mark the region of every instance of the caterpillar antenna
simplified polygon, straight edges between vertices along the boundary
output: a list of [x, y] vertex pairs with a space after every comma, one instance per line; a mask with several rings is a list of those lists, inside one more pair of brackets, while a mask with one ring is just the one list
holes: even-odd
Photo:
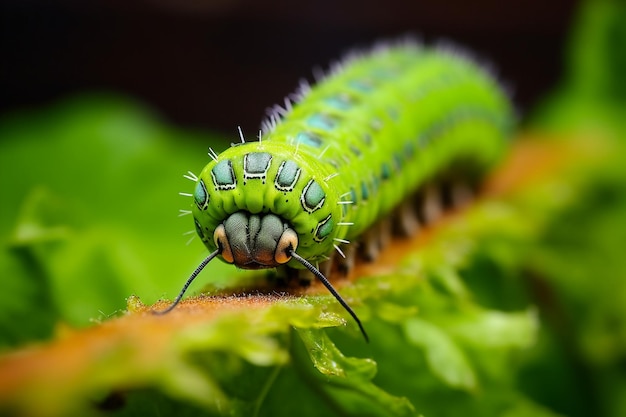
[[352, 317], [358, 325], [362, 334], [367, 342], [369, 343], [369, 338], [360, 320], [356, 314], [347, 303], [335, 289], [325, 276], [309, 262], [296, 253], [293, 249], [288, 250], [288, 254], [299, 262], [318, 278], [322, 283], [343, 307]]
[[169, 306], [164, 310], [159, 311], [153, 310], [152, 313], [158, 315], [163, 315], [169, 312], [174, 309], [181, 300], [190, 285], [193, 281], [210, 261], [220, 252], [219, 248], [204, 259], [193, 272], [187, 280], [177, 297], [170, 306]]

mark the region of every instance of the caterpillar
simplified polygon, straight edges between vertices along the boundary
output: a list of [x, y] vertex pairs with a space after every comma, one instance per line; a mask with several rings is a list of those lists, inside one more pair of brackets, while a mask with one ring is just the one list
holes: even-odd
[[333, 270], [348, 272], [358, 257], [373, 260], [392, 232], [410, 235], [422, 224], [434, 217], [443, 204], [454, 203], [456, 189], [472, 189], [505, 152], [513, 121], [513, 113], [507, 95], [490, 74], [465, 54], [448, 47], [426, 47], [411, 41], [376, 46], [369, 51], [352, 53], [334, 65], [313, 88], [305, 81], [283, 104], [272, 107], [261, 126], [258, 140], [246, 142], [240, 130], [241, 143], [235, 144], [218, 156], [211, 149], [211, 160], [194, 180], [191, 209], [197, 234], [210, 252], [189, 278], [178, 296], [162, 314], [174, 309], [197, 274], [215, 257], [243, 269], [275, 268], [287, 277], [317, 277], [355, 320], [367, 341], [367, 334], [359, 318], [325, 277]]

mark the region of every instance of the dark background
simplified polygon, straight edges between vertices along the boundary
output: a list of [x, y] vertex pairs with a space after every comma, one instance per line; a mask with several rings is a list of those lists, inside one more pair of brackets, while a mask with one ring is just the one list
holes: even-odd
[[134, 1], [112, 0], [75, 1], [65, 0], [3, 0], [2, 7], [1, 86], [0, 111], [41, 107], [73, 93], [89, 91], [111, 91], [126, 94], [148, 104], [171, 122], [185, 127], [217, 129], [234, 136], [237, 124], [249, 132], [256, 130], [267, 108], [293, 90], [301, 76], [311, 79], [311, 69], [317, 65], [325, 66], [352, 46], [365, 46], [378, 39], [413, 33], [428, 41], [444, 38], [465, 45], [490, 61], [497, 68], [500, 77], [513, 87], [516, 104], [524, 112], [555, 86], [561, 74], [565, 38], [571, 26], [577, 2], [564, 0], [529, 0], [512, 3], [501, 0], [384, 1], [352, 0], [291, 1], [211, 0], [154, 0]]

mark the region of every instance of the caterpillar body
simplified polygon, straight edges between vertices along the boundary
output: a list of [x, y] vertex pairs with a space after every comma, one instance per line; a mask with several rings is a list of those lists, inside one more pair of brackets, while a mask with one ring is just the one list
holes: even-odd
[[427, 186], [452, 175], [469, 185], [473, 184], [498, 161], [505, 150], [513, 119], [512, 110], [506, 95], [490, 75], [470, 59], [452, 49], [423, 47], [412, 42], [376, 47], [371, 51], [352, 55], [332, 67], [328, 75], [312, 88], [305, 83], [281, 106], [271, 109], [257, 141], [238, 143], [212, 159], [197, 178], [191, 205], [197, 234], [211, 253], [189, 279], [176, 300], [165, 312], [174, 307], [198, 272], [215, 256], [244, 269], [278, 268], [288, 272], [305, 269], [317, 276], [358, 323], [365, 337], [365, 332], [356, 315], [334, 289], [317, 266], [332, 258], [341, 259], [349, 253], [348, 259], [336, 263], [346, 270], [354, 260], [354, 247], [361, 245], [367, 258], [375, 257], [376, 251], [368, 250], [388, 232], [374, 226], [391, 217], [405, 233], [411, 232], [407, 216], [424, 217], [414, 205]]

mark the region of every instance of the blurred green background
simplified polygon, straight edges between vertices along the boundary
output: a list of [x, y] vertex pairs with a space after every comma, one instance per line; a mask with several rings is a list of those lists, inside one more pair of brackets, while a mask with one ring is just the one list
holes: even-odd
[[[542, 315], [541, 337], [518, 376], [520, 388], [538, 403], [564, 415], [626, 415], [626, 170], [620, 160], [626, 138], [626, 5], [617, 1], [531, 1], [508, 5], [490, 1], [390, 2], [304, 2], [297, 7], [281, 1], [260, 3], [242, 0], [127, 3], [123, 2], [11, 1], [2, 3], [2, 67], [0, 107], [0, 191], [0, 278], [0, 349], [5, 352], [30, 342], [50, 339], [59, 323], [78, 327], [119, 315], [125, 308], [125, 298], [134, 293], [149, 304], [161, 297], [172, 298], [206, 252], [197, 238], [188, 245], [191, 218], [177, 216], [187, 200], [177, 193], [191, 190], [191, 183], [182, 176], [189, 170], [198, 173], [208, 160], [207, 147], [220, 151], [236, 140], [236, 125], [253, 137], [266, 107], [281, 100], [313, 66], [327, 63], [351, 47], [411, 32], [430, 40], [450, 37], [489, 59], [512, 90], [522, 118], [522, 129], [562, 137], [609, 137], [621, 151], [588, 179], [592, 186], [551, 226], [529, 255], [524, 275]], [[205, 285], [225, 286], [234, 269], [214, 262], [192, 287], [192, 293]], [[499, 290], [471, 284], [477, 299], [501, 309], [517, 303], [517, 293], [502, 301]], [[435, 410], [455, 396], [440, 398]]]
[[[207, 157], [190, 145], [196, 135], [166, 127], [157, 118], [129, 99], [111, 95], [96, 94], [63, 101], [50, 108], [36, 112], [14, 113], [5, 117], [0, 127], [1, 143], [0, 164], [3, 168], [1, 186], [4, 191], [0, 229], [2, 233], [2, 277], [5, 289], [0, 297], [2, 344], [6, 346], [49, 335], [56, 321], [78, 326], [113, 315], [125, 308], [125, 298], [133, 293], [139, 295], [148, 303], [166, 294], [172, 295], [204, 254], [202, 244], [184, 245], [194, 234], [183, 236], [183, 232], [191, 230], [189, 218], [177, 217], [179, 209], [185, 208], [185, 198], [178, 195], [178, 191], [188, 191], [190, 182], [182, 177], [187, 167], [201, 167]], [[203, 133], [202, 138], [209, 142], [210, 136]]]

